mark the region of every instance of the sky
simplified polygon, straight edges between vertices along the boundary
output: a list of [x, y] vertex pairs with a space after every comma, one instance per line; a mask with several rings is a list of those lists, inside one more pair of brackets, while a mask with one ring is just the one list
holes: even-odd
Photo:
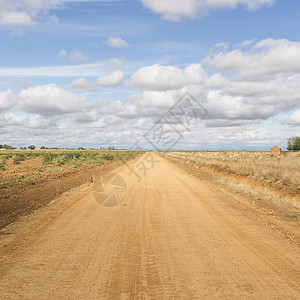
[[134, 148], [181, 150], [266, 150], [275, 145], [286, 148], [287, 137], [300, 136], [300, 0], [71, 0], [0, 0], [0, 144], [8, 144], [16, 147], [32, 145], [50, 147], [78, 147], [95, 148], [112, 146], [122, 149]]

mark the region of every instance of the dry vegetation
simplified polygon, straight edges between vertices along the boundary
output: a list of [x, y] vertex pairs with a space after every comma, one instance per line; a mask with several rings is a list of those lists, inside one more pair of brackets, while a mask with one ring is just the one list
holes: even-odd
[[289, 152], [275, 157], [268, 152], [256, 152], [220, 151], [218, 152], [175, 152], [165, 153], [168, 157], [178, 159], [190, 165], [205, 166], [230, 173], [250, 178], [266, 184], [290, 191], [291, 193], [300, 194], [300, 152]]

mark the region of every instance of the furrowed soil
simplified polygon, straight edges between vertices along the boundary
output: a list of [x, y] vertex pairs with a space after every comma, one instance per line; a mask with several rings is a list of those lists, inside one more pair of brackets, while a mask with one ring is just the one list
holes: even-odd
[[[0, 232], [0, 294], [3, 299], [219, 299], [300, 299], [300, 270], [299, 247], [255, 218], [236, 205], [235, 195], [204, 179], [198, 179], [164, 158], [152, 153], [152, 163], [149, 167], [149, 152], [132, 164], [137, 168], [129, 169], [125, 166], [118, 168], [114, 173], [120, 177], [119, 182], [126, 182], [126, 193], [117, 206], [109, 207], [99, 200], [96, 187], [101, 183], [97, 181], [61, 197], [51, 205], [38, 211], [29, 218], [9, 225]], [[109, 195], [112, 191], [112, 187], [103, 183], [103, 193]]]

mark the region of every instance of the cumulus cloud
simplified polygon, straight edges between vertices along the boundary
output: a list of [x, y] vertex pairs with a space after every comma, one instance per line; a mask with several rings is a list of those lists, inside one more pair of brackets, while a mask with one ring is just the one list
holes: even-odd
[[90, 104], [86, 96], [72, 93], [72, 92], [63, 89], [54, 84], [49, 84], [47, 85], [31, 87], [25, 90], [23, 90], [17, 95], [19, 102], [18, 106], [26, 112], [30, 113], [43, 115], [47, 116], [60, 115], [72, 113], [77, 112], [84, 108], [88, 108]]
[[15, 98], [12, 93], [11, 90], [8, 90], [4, 92], [0, 91], [0, 112], [7, 110], [8, 110], [13, 107], [13, 106], [15, 103]]
[[133, 74], [129, 83], [133, 87], [137, 89], [154, 90], [163, 90], [176, 89], [181, 88], [184, 84], [184, 76], [183, 71], [176, 67], [170, 66], [163, 66], [157, 64], [141, 68]]
[[183, 69], [173, 66], [164, 66], [157, 64], [141, 68], [132, 75], [131, 80], [127, 83], [134, 88], [144, 90], [151, 90], [162, 91], [178, 89], [182, 88], [185, 86], [193, 84], [201, 85], [205, 88], [212, 87], [216, 85], [223, 85], [227, 78], [222, 78], [221, 74], [215, 74], [211, 77], [208, 76], [200, 64], [193, 64]]
[[77, 113], [74, 118], [75, 122], [80, 123], [87, 123], [96, 122], [98, 119], [98, 115], [96, 111], [94, 110], [86, 112], [84, 112]]
[[101, 86], [117, 86], [121, 84], [124, 78], [124, 75], [122, 71], [116, 71], [106, 76], [102, 76], [97, 79], [97, 83]]
[[220, 1], [212, 0], [188, 0], [184, 1], [180, 0], [141, 0], [145, 7], [149, 9], [155, 13], [160, 14], [165, 19], [173, 21], [179, 21], [184, 18], [193, 18], [197, 16], [202, 16], [213, 10], [220, 9], [234, 9], [239, 6], [243, 6], [250, 10], [255, 10], [267, 5], [268, 7], [274, 3], [274, 0], [224, 0]]
[[[268, 39], [240, 45], [234, 50], [230, 44], [220, 45], [200, 63], [194, 64], [184, 67], [157, 64], [140, 68], [133, 73], [126, 85], [140, 91], [128, 97], [114, 102], [96, 99], [91, 102], [87, 96], [66, 90], [53, 84], [32, 87], [28, 86], [19, 93], [14, 95], [10, 90], [0, 93], [0, 117], [1, 135], [8, 143], [15, 134], [14, 126], [23, 126], [28, 138], [32, 129], [37, 132], [43, 127], [43, 139], [52, 137], [53, 142], [58, 133], [69, 146], [82, 144], [83, 140], [92, 145], [100, 139], [108, 145], [120, 145], [120, 147], [131, 147], [138, 137], [142, 137], [161, 117], [167, 115], [170, 108], [187, 92], [191, 93], [205, 108], [208, 112], [205, 118], [197, 120], [190, 133], [184, 131], [183, 123], [170, 119], [173, 126], [187, 137], [181, 147], [198, 148], [224, 148], [239, 145], [244, 148], [276, 143], [284, 147], [286, 138], [298, 134], [300, 122], [300, 68], [298, 64], [298, 43], [282, 40]], [[120, 85], [124, 79], [124, 75], [120, 70], [99, 78], [93, 82], [89, 82], [84, 77], [96, 77], [100, 69], [108, 72], [106, 60], [103, 64], [94, 66], [92, 73], [81, 75], [70, 84], [73, 89], [91, 90], [95, 87]], [[14, 106], [22, 111], [21, 116], [14, 115]], [[219, 144], [214, 146], [211, 141], [211, 136], [215, 137]], [[273, 126], [262, 126], [266, 120], [269, 124], [271, 118]], [[233, 58], [231, 53], [240, 53], [240, 57]], [[79, 74], [71, 70], [68, 74]], [[86, 69], [88, 64], [79, 66]], [[291, 56], [295, 63], [289, 62]], [[282, 115], [288, 115], [284, 121]]]
[[73, 89], [82, 90], [87, 90], [93, 92], [98, 92], [97, 83], [93, 82], [86, 82], [88, 81], [84, 78], [79, 78], [77, 79], [72, 81], [71, 85], [69, 86]]
[[123, 48], [129, 46], [129, 43], [124, 40], [120, 37], [115, 37], [117, 38], [111, 37], [109, 37], [105, 43], [109, 46], [111, 47], [118, 48]]
[[[132, 118], [136, 116], [149, 117], [158, 117], [176, 102], [187, 91], [202, 101], [209, 113], [203, 123], [209, 126], [242, 126], [247, 123], [266, 120], [283, 112], [291, 111], [300, 106], [300, 69], [295, 57], [300, 57], [300, 52], [298, 53], [298, 44], [284, 40], [274, 40], [268, 39], [260, 41], [253, 45], [249, 51], [241, 51], [241, 49], [228, 50], [230, 46], [229, 44], [218, 53], [212, 54], [203, 60], [203, 64], [211, 66], [210, 62], [214, 62], [214, 69], [221, 73], [209, 73], [199, 64], [193, 64], [184, 68], [173, 66], [154, 65], [141, 68], [132, 75], [127, 85], [143, 92], [120, 102], [115, 103], [106, 109], [106, 113], [114, 112], [121, 117]], [[241, 53], [242, 59], [237, 58], [232, 55], [232, 60], [221, 59], [215, 60], [220, 56], [237, 52]], [[285, 124], [297, 124], [298, 115], [296, 113], [285, 120]]]
[[247, 51], [243, 51], [240, 49], [235, 49], [231, 51], [222, 51], [216, 54], [211, 55], [204, 58], [203, 64], [210, 67], [215, 70], [231, 73], [236, 73], [236, 76], [240, 79], [258, 80], [269, 76], [276, 77], [280, 77], [288, 73], [293, 73], [300, 72], [300, 42], [292, 42], [286, 39], [275, 40], [270, 38], [259, 41]]

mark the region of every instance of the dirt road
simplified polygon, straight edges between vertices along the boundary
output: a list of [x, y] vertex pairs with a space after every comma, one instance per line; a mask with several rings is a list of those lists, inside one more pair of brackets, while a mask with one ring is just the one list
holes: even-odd
[[[26, 220], [8, 227], [0, 236], [0, 299], [186, 299], [199, 299], [203, 298], [216, 299], [295, 299], [300, 298], [300, 271], [299, 252], [297, 248], [263, 225], [250, 218], [242, 211], [236, 208], [230, 198], [206, 182], [189, 175], [175, 165], [153, 153], [154, 159], [159, 161], [152, 170], [140, 170], [141, 181], [125, 167], [118, 169], [119, 181], [125, 180], [127, 190], [118, 190], [119, 200], [125, 200], [116, 206], [108, 208], [104, 198], [96, 201], [98, 180], [94, 185], [86, 186], [64, 197]], [[113, 191], [110, 184], [107, 191]]]

